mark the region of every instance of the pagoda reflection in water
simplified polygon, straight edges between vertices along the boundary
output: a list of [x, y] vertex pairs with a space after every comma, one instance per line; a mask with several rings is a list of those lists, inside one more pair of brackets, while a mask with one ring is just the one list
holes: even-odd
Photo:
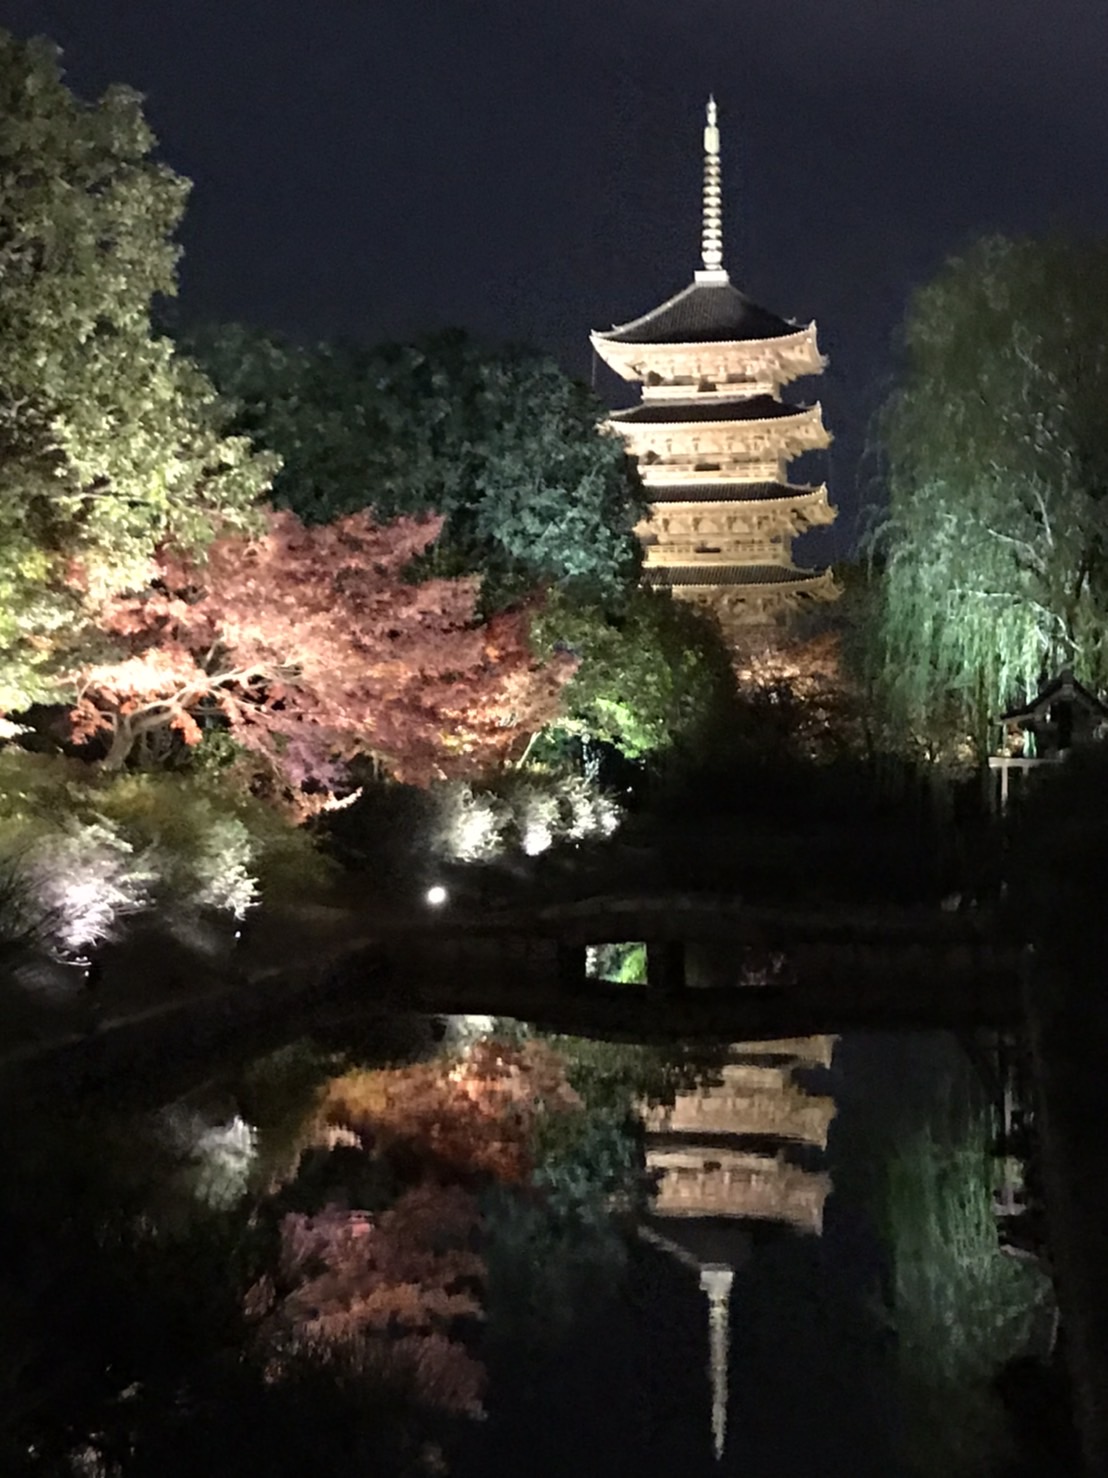
[[776, 1222], [803, 1234], [820, 1235], [831, 1179], [825, 1170], [809, 1168], [812, 1156], [825, 1150], [836, 1103], [831, 1097], [810, 1092], [802, 1081], [805, 1070], [831, 1067], [836, 1037], [817, 1037], [732, 1045], [728, 1060], [709, 1082], [677, 1094], [673, 1105], [643, 1109], [647, 1136], [646, 1163], [657, 1184], [652, 1214], [642, 1229], [643, 1238], [696, 1272], [708, 1298], [713, 1450], [720, 1459], [726, 1440], [730, 1292], [735, 1271], [747, 1260], [751, 1249], [750, 1222]]

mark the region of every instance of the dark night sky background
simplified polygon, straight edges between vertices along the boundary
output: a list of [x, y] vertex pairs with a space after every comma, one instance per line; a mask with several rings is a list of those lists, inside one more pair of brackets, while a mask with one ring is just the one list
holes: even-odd
[[[560, 0], [544, 7], [474, 0], [0, 0], [0, 20], [19, 34], [48, 33], [64, 47], [70, 84], [85, 94], [122, 80], [142, 90], [166, 160], [196, 183], [184, 236], [183, 315], [242, 319], [310, 338], [340, 334], [370, 341], [461, 323], [483, 337], [522, 339], [547, 349], [574, 375], [591, 375], [587, 330], [637, 315], [685, 284], [698, 261], [701, 108], [714, 87], [724, 128], [725, 254], [733, 279], [769, 308], [798, 319], [816, 318], [833, 366], [818, 391], [837, 441], [824, 469], [843, 514], [834, 544], [844, 552], [869, 485], [862, 451], [868, 422], [895, 369], [894, 340], [908, 291], [977, 232], [1108, 229], [1108, 7], [1103, 0], [731, 0]], [[606, 374], [597, 389], [616, 398]]]

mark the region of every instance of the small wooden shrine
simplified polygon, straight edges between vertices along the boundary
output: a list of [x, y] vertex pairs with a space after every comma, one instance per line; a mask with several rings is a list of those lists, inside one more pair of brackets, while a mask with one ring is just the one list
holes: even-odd
[[1057, 763], [1072, 749], [1099, 741], [1108, 735], [1108, 706], [1091, 690], [1077, 680], [1071, 669], [1063, 669], [1055, 678], [1048, 682], [1029, 704], [1011, 710], [1000, 717], [1001, 740], [999, 752], [989, 758], [989, 766], [999, 780], [997, 801], [1001, 810], [1007, 807], [1013, 774], [1023, 774], [1044, 764]]

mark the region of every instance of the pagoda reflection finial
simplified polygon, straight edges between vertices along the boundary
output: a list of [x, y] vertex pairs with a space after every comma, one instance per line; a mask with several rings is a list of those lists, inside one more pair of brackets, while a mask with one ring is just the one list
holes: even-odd
[[722, 235], [722, 208], [720, 146], [717, 106], [713, 95], [708, 98], [704, 136], [704, 168], [702, 246], [703, 270], [696, 273], [696, 280], [726, 282], [728, 278], [723, 266]]
[[713, 1263], [702, 1268], [699, 1287], [709, 1296], [709, 1374], [711, 1389], [711, 1426], [714, 1456], [718, 1462], [722, 1458], [726, 1441], [728, 1404], [729, 1319], [729, 1303], [734, 1273], [731, 1267]]

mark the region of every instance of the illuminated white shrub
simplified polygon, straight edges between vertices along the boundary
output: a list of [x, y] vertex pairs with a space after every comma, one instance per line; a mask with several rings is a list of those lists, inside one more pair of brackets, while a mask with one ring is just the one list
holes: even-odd
[[608, 795], [579, 775], [567, 775], [558, 781], [558, 794], [561, 805], [563, 834], [569, 839], [578, 841], [611, 836], [618, 829], [621, 819], [621, 809]]
[[205, 1203], [217, 1208], [231, 1207], [248, 1191], [250, 1173], [257, 1159], [257, 1131], [237, 1114], [228, 1123], [209, 1127], [198, 1140], [195, 1151], [197, 1166], [196, 1195]]
[[544, 852], [557, 840], [579, 841], [611, 835], [619, 826], [620, 814], [618, 806], [600, 790], [578, 774], [519, 776], [510, 783], [507, 793], [521, 847], [530, 856]]
[[562, 838], [575, 841], [611, 836], [620, 824], [621, 813], [615, 802], [581, 776], [538, 774], [515, 774], [502, 781], [498, 791], [476, 790], [467, 782], [452, 782], [438, 787], [433, 794], [435, 807], [431, 850], [440, 857], [461, 862], [488, 861], [504, 854], [510, 830], [525, 855], [538, 856]]
[[444, 1045], [449, 1049], [465, 1050], [478, 1041], [493, 1035], [497, 1021], [493, 1016], [480, 1014], [457, 1014], [445, 1017]]
[[431, 849], [435, 854], [450, 860], [467, 862], [492, 860], [504, 850], [504, 833], [509, 817], [507, 809], [499, 797], [487, 791], [476, 791], [466, 782], [449, 782], [434, 791], [435, 812]]
[[79, 953], [112, 938], [119, 920], [148, 906], [157, 875], [148, 852], [139, 852], [106, 822], [69, 820], [57, 830], [38, 837], [29, 844], [19, 860], [19, 873], [29, 892], [29, 905], [36, 913], [42, 931], [52, 938], [56, 946], [70, 953]]
[[257, 902], [259, 894], [258, 882], [251, 869], [258, 850], [257, 844], [244, 824], [235, 817], [221, 817], [213, 820], [202, 840], [199, 851], [192, 864], [195, 902], [198, 906], [226, 911], [240, 921]]
[[512, 789], [513, 813], [523, 851], [529, 856], [537, 856], [549, 849], [560, 832], [560, 805], [556, 789], [541, 783], [523, 782]]
[[229, 1121], [213, 1124], [196, 1112], [176, 1106], [164, 1112], [161, 1119], [163, 1137], [172, 1150], [188, 1163], [190, 1187], [197, 1199], [216, 1209], [230, 1208], [247, 1193], [252, 1170], [258, 1158], [258, 1137], [256, 1129], [236, 1114]]

